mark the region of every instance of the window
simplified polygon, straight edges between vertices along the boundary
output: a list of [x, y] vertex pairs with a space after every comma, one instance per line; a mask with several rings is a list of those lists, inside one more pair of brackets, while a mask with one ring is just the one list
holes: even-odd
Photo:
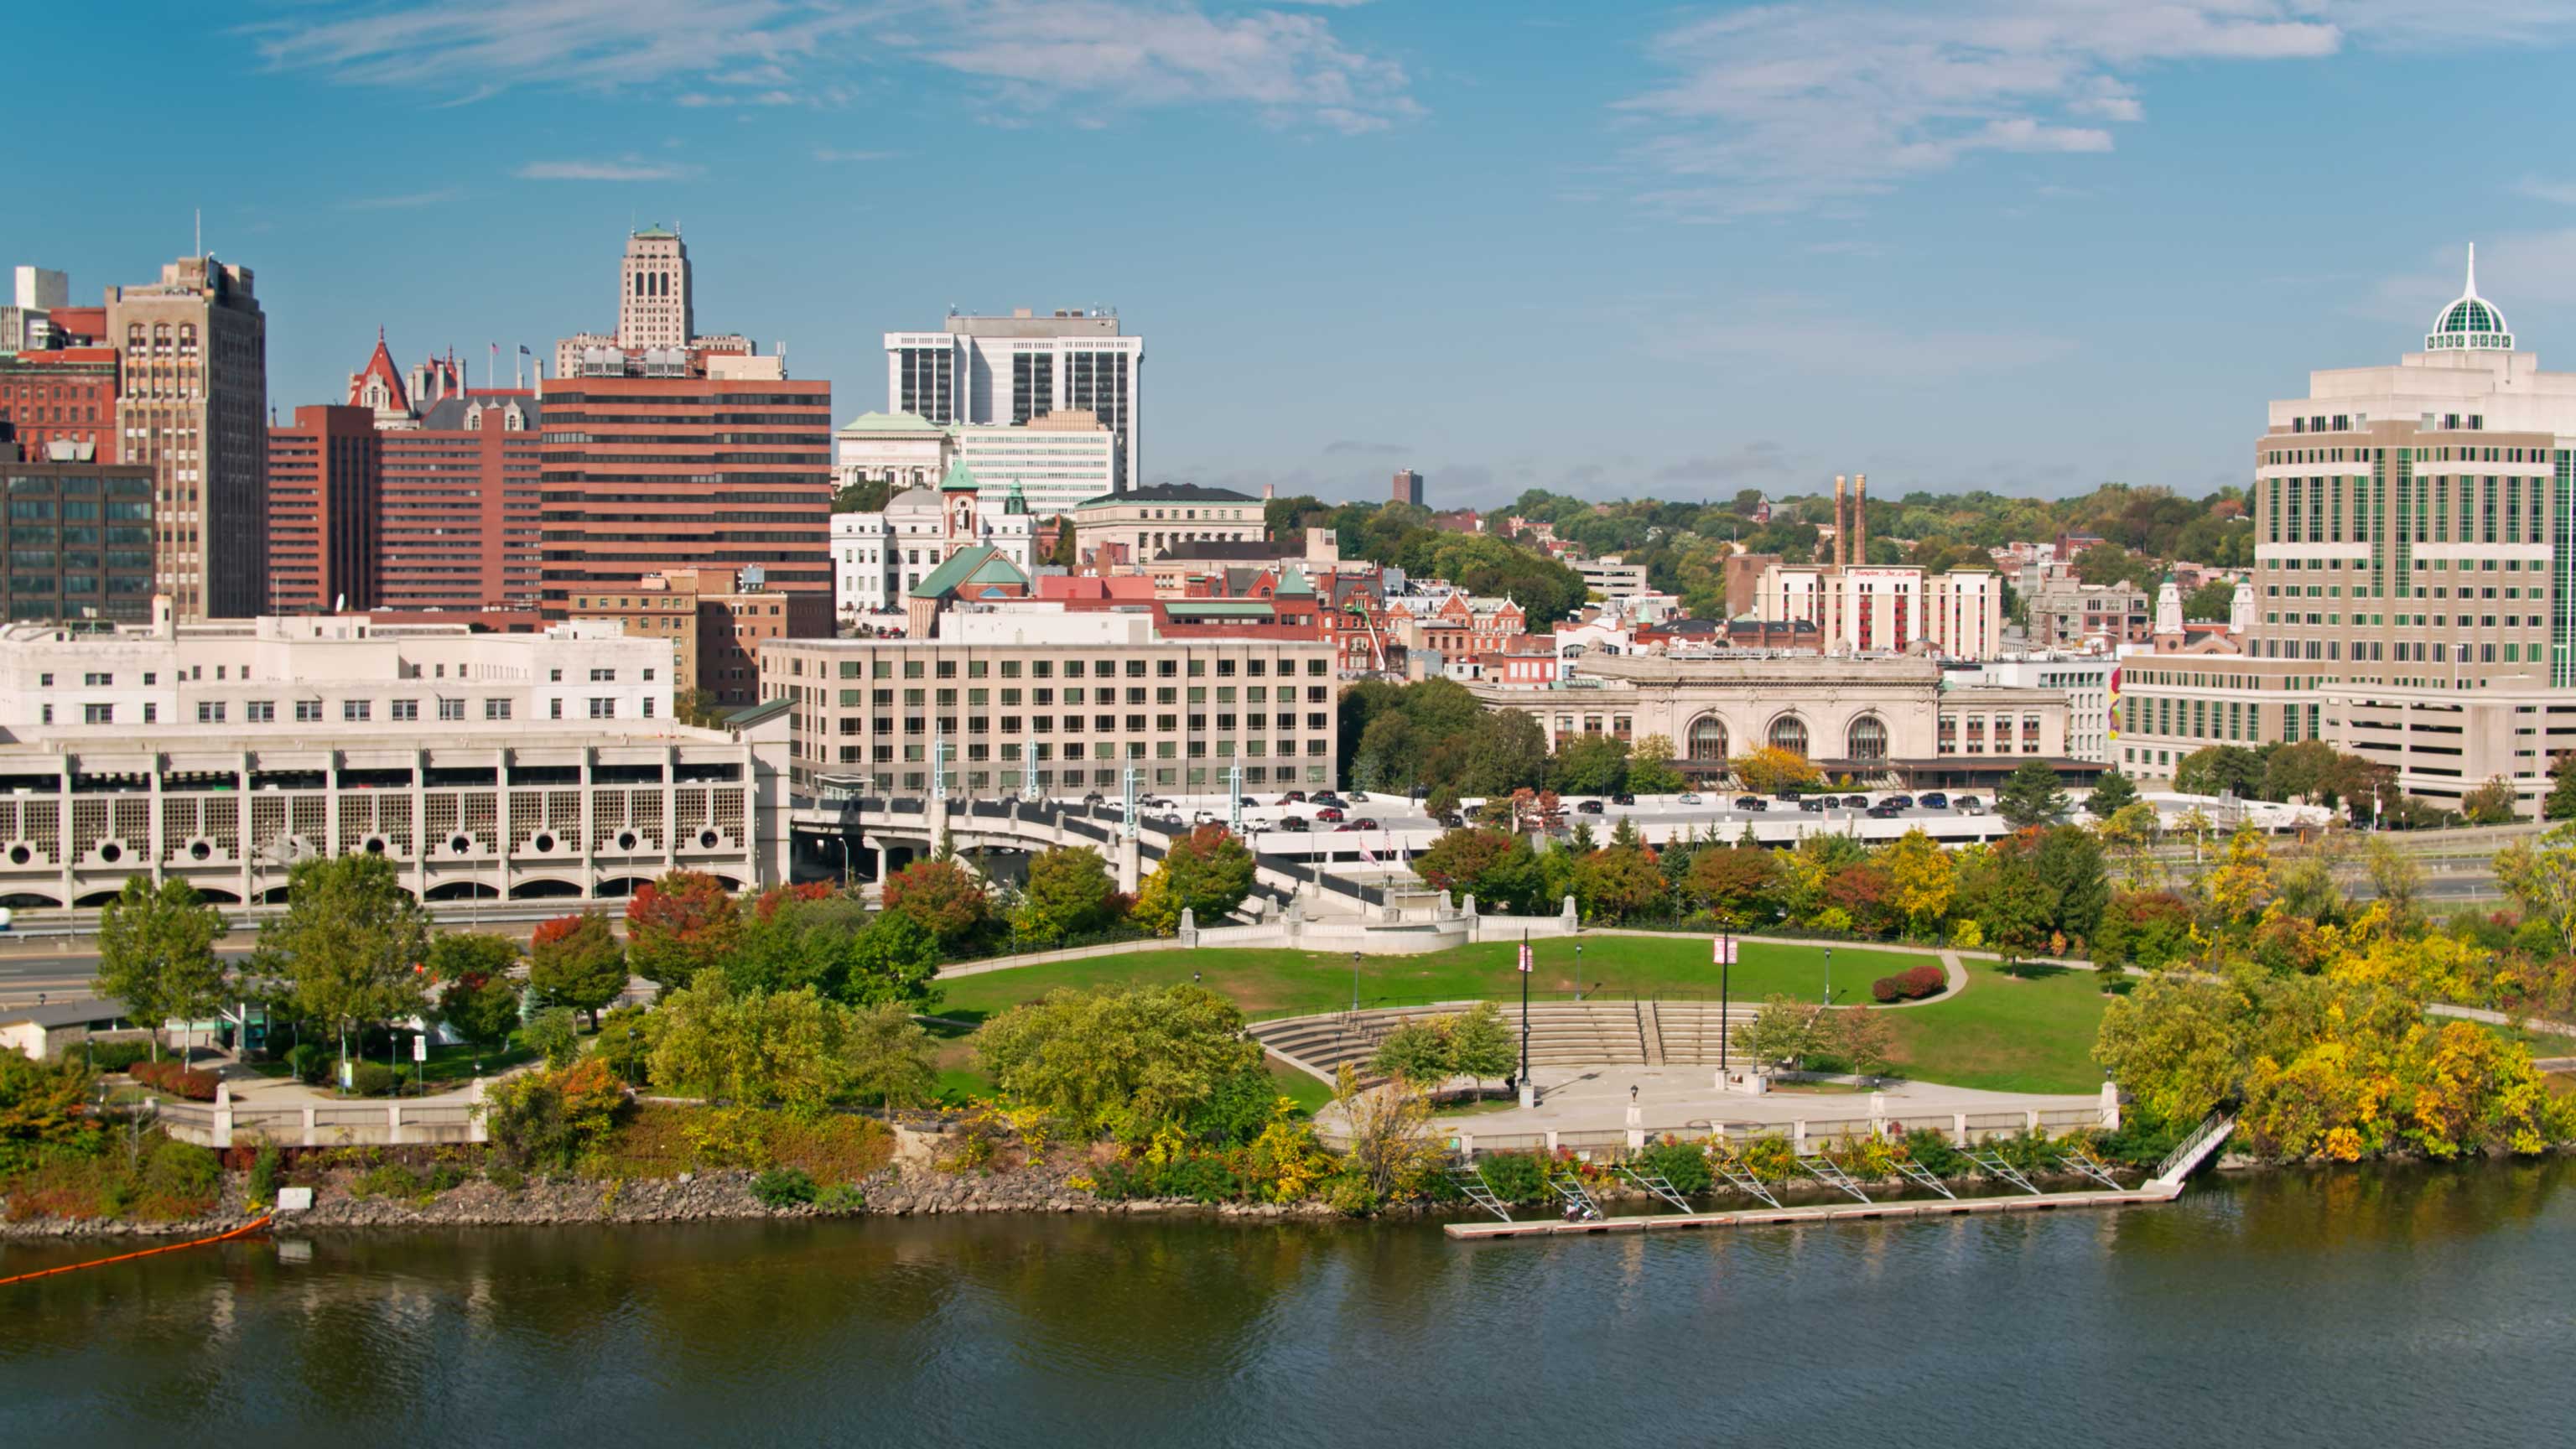
[[319, 723], [322, 719], [322, 702], [318, 700], [298, 700], [294, 707], [294, 718], [296, 723]]
[[589, 670], [589, 682], [614, 682], [617, 673], [613, 668], [595, 667]]
[[372, 702], [365, 700], [343, 700], [343, 722], [364, 722], [370, 719]]
[[198, 723], [225, 723], [226, 705], [222, 701], [199, 700], [196, 710]]
[[487, 721], [496, 720], [507, 720], [512, 718], [512, 701], [505, 698], [486, 698], [483, 702], [483, 716]]
[[84, 687], [113, 687], [113, 675], [105, 672], [89, 672], [84, 675]]
[[549, 697], [549, 719], [563, 719], [563, 699], [559, 696]]
[[615, 701], [613, 697], [591, 697], [588, 701], [588, 714], [591, 719], [613, 718]]
[[411, 699], [390, 701], [391, 719], [397, 722], [413, 722], [419, 719], [418, 701]]
[[247, 701], [245, 707], [245, 720], [251, 723], [272, 723], [275, 717], [273, 701]]
[[437, 718], [443, 721], [462, 721], [465, 717], [465, 702], [461, 699], [452, 699], [442, 698], [437, 701]]
[[1768, 742], [1771, 746], [1795, 752], [1803, 756], [1808, 752], [1809, 736], [1805, 722], [1796, 714], [1786, 714], [1774, 721], [1769, 729]]
[[113, 704], [90, 703], [83, 706], [85, 724], [98, 725], [113, 723]]
[[[549, 682], [562, 682], [563, 672], [559, 666], [549, 669]], [[444, 666], [440, 665], [440, 677], [444, 677]]]

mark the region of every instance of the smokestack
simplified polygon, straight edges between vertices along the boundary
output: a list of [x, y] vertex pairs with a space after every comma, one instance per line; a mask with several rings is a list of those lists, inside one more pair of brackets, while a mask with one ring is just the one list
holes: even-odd
[[1857, 566], [1867, 566], [1866, 541], [1866, 513], [1865, 474], [1855, 474], [1853, 493], [1853, 522], [1854, 534], [1853, 563]]
[[1846, 476], [1837, 474], [1834, 480], [1834, 521], [1835, 525], [1834, 564], [1838, 570], [1846, 565], [1849, 534], [1847, 514]]

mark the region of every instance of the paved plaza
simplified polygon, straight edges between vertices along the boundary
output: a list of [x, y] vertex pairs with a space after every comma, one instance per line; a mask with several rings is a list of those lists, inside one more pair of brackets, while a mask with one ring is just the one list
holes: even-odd
[[[1633, 1086], [1643, 1128], [1652, 1132], [1708, 1132], [1714, 1123], [1785, 1127], [1794, 1122], [1853, 1119], [1872, 1116], [1873, 1093], [1827, 1083], [1795, 1084], [1763, 1094], [1717, 1090], [1714, 1067], [1633, 1066], [1539, 1066], [1532, 1071], [1541, 1093], [1536, 1107], [1476, 1111], [1437, 1119], [1442, 1127], [1486, 1136], [1619, 1130], [1627, 1126]], [[1875, 1093], [1885, 1116], [1893, 1121], [1941, 1126], [1958, 1113], [2091, 1111], [2101, 1106], [2100, 1094], [2026, 1094], [1893, 1079]]]

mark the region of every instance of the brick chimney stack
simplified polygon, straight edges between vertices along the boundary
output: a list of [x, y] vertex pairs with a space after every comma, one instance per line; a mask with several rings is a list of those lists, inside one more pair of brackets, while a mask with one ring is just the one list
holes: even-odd
[[1866, 540], [1866, 474], [1854, 474], [1853, 479], [1853, 522], [1854, 542], [1851, 560], [1855, 566], [1867, 567]]
[[1849, 534], [1847, 523], [1847, 478], [1843, 475], [1836, 475], [1834, 482], [1834, 521], [1835, 525], [1834, 564], [1838, 570], [1846, 565]]

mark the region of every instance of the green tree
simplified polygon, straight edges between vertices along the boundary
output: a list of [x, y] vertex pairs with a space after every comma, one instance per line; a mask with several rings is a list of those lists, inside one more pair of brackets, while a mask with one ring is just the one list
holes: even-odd
[[845, 970], [836, 984], [836, 996], [845, 1003], [863, 1009], [893, 1004], [916, 1010], [933, 1007], [941, 995], [934, 981], [941, 959], [937, 938], [910, 916], [885, 912], [869, 922], [852, 940]]
[[649, 1056], [652, 1080], [670, 1091], [750, 1106], [777, 1106], [816, 1112], [846, 1097], [849, 1081], [847, 1011], [808, 988], [781, 992], [734, 993], [721, 973], [709, 972], [669, 994], [660, 1005], [661, 1030]]
[[49, 1062], [29, 1057], [13, 1049], [0, 1048], [0, 1162], [10, 1162], [12, 1171], [20, 1160], [10, 1149], [11, 1145], [79, 1143], [92, 1138], [100, 1125], [92, 1109], [94, 1078], [76, 1055]]
[[971, 937], [990, 916], [990, 901], [982, 881], [970, 870], [952, 860], [922, 859], [886, 879], [883, 889], [884, 912], [910, 916], [934, 935], [944, 947], [954, 947]]
[[2480, 826], [2508, 823], [2517, 816], [2519, 802], [2514, 786], [2506, 776], [2496, 775], [2470, 791], [2462, 800], [2462, 814], [2467, 823]]
[[1561, 795], [1606, 795], [1620, 791], [1627, 781], [1629, 742], [1607, 734], [1581, 734], [1564, 737], [1551, 764], [1549, 786]]
[[124, 1002], [128, 1018], [149, 1028], [156, 1061], [162, 1025], [171, 1019], [193, 1022], [209, 1017], [224, 998], [228, 976], [213, 946], [229, 932], [221, 914], [184, 881], [169, 878], [156, 887], [144, 876], [133, 876], [103, 909], [98, 928], [98, 971], [91, 988], [100, 996]]
[[1078, 538], [1071, 519], [1063, 515], [1057, 515], [1052, 524], [1054, 541], [1045, 562], [1054, 566], [1071, 569], [1079, 565]]
[[1215, 924], [1242, 904], [1251, 891], [1255, 877], [1255, 863], [1249, 849], [1222, 827], [1208, 824], [1170, 842], [1163, 859], [1143, 883], [1132, 917], [1140, 927], [1165, 935], [1176, 933], [1184, 908], [1199, 925]]
[[1056, 846], [1031, 858], [1025, 885], [1011, 917], [1018, 934], [1040, 942], [1058, 941], [1074, 935], [1107, 929], [1115, 920], [1116, 883], [1105, 858], [1089, 846]]
[[2265, 791], [2266, 761], [2260, 752], [2231, 745], [2212, 745], [2193, 752], [2177, 762], [2173, 787], [2182, 794], [2215, 796], [2232, 794], [2241, 799], [2261, 798]]
[[1506, 795], [1519, 788], [1535, 788], [1544, 781], [1549, 764], [1544, 728], [1527, 712], [1509, 707], [1484, 712], [1465, 735], [1435, 736], [1446, 741], [1430, 753], [1441, 784], [1455, 787], [1457, 793], [1488, 796]]
[[2203, 584], [2185, 596], [2183, 600], [2184, 617], [2189, 621], [2226, 623], [2231, 620], [2236, 586], [2233, 582], [2223, 579], [2214, 579]]
[[2037, 954], [2047, 949], [2058, 915], [2057, 895], [2038, 874], [2034, 849], [1996, 851], [1975, 918], [1984, 940], [2013, 957]]
[[1617, 847], [1595, 851], [1576, 860], [1574, 867], [1575, 892], [1580, 908], [1588, 917], [1613, 923], [1648, 912], [1668, 897], [1665, 882], [1649, 855], [1641, 849]]
[[528, 1019], [522, 1033], [523, 1044], [541, 1055], [550, 1069], [560, 1070], [573, 1064], [579, 1057], [578, 1027], [572, 1009], [551, 1005], [538, 1011]]
[[2556, 755], [2551, 768], [2552, 786], [2543, 803], [2543, 818], [2550, 820], [2576, 820], [2576, 750]]
[[2555, 827], [2536, 841], [2515, 838], [2491, 859], [2496, 881], [2522, 912], [2524, 919], [2545, 922], [2556, 935], [2563, 950], [2576, 952], [2576, 821]]
[[1436, 1091], [1456, 1073], [1450, 1038], [1437, 1018], [1404, 1022], [1382, 1038], [1370, 1061], [1372, 1070], [1382, 1076], [1398, 1078], [1424, 1090]]
[[702, 872], [675, 869], [638, 889], [627, 905], [628, 963], [635, 973], [655, 982], [665, 991], [690, 982], [700, 971], [723, 964], [736, 950], [743, 929], [739, 905], [722, 880]]
[[977, 1035], [979, 1061], [1009, 1099], [1051, 1110], [1085, 1132], [1106, 1130], [1126, 1141], [1143, 1140], [1158, 1126], [1179, 1121], [1224, 1079], [1260, 1065], [1262, 1048], [1242, 1035], [1243, 1018], [1231, 1002], [1192, 984], [1149, 988], [1116, 983], [1081, 991], [1060, 987], [1041, 1001], [1014, 1007], [989, 1021]]
[[832, 508], [833, 513], [877, 513], [882, 511], [892, 495], [892, 484], [887, 480], [855, 479], [836, 490]]
[[1481, 1082], [1510, 1075], [1517, 1065], [1517, 1045], [1499, 1008], [1493, 1002], [1481, 1002], [1452, 1018], [1449, 1035], [1455, 1073]]
[[1820, 1019], [1824, 1014], [1824, 1008], [1800, 1002], [1783, 993], [1767, 997], [1752, 1019], [1734, 1027], [1733, 1046], [1756, 1062], [1798, 1068], [1807, 1057], [1814, 1055], [1826, 1045]]
[[424, 915], [401, 886], [395, 865], [384, 857], [362, 853], [301, 861], [288, 874], [288, 911], [263, 927], [251, 970], [263, 978], [285, 983], [294, 1005], [305, 1017], [333, 1024], [340, 1030], [342, 1059], [347, 1060], [349, 1032], [366, 1025], [406, 1018], [423, 1010], [428, 933]]
[[1507, 830], [1480, 827], [1447, 831], [1412, 862], [1417, 875], [1433, 889], [1477, 897], [1481, 908], [1512, 910], [1530, 908], [1542, 898], [1545, 888], [1543, 872], [1527, 838]]
[[2055, 897], [2054, 929], [2075, 941], [2090, 940], [2113, 893], [2100, 843], [2092, 833], [2078, 826], [2064, 825], [2044, 831], [2037, 842], [2033, 863], [2038, 879]]
[[675, 692], [673, 711], [674, 717], [681, 723], [695, 728], [708, 729], [720, 727], [724, 711], [713, 693], [702, 688], [693, 687]]
[[1641, 795], [1665, 795], [1681, 793], [1686, 787], [1686, 780], [1673, 764], [1674, 750], [1669, 736], [1649, 735], [1638, 741], [1630, 756], [1626, 789]]
[[2023, 761], [1997, 793], [1995, 812], [2017, 829], [2052, 824], [2070, 808], [2067, 796], [2054, 769], [2038, 759]]
[[520, 1022], [520, 989], [508, 974], [519, 958], [517, 943], [506, 937], [489, 934], [450, 932], [436, 935], [430, 942], [426, 961], [429, 979], [440, 986], [439, 1014], [472, 1042], [497, 1050]]
[[846, 1013], [842, 1051], [846, 1067], [845, 1090], [857, 1102], [890, 1107], [922, 1106], [937, 1093], [937, 1077], [933, 1065], [934, 1046], [927, 1033], [902, 1005], [887, 1001]]
[[596, 1029], [600, 1011], [623, 994], [629, 979], [625, 954], [604, 914], [588, 910], [542, 922], [533, 931], [529, 951], [529, 986], [543, 1003], [568, 1007], [588, 1014]]
[[2098, 820], [2107, 821], [2138, 799], [2135, 782], [2115, 768], [2099, 777], [2085, 803], [2085, 809]]

